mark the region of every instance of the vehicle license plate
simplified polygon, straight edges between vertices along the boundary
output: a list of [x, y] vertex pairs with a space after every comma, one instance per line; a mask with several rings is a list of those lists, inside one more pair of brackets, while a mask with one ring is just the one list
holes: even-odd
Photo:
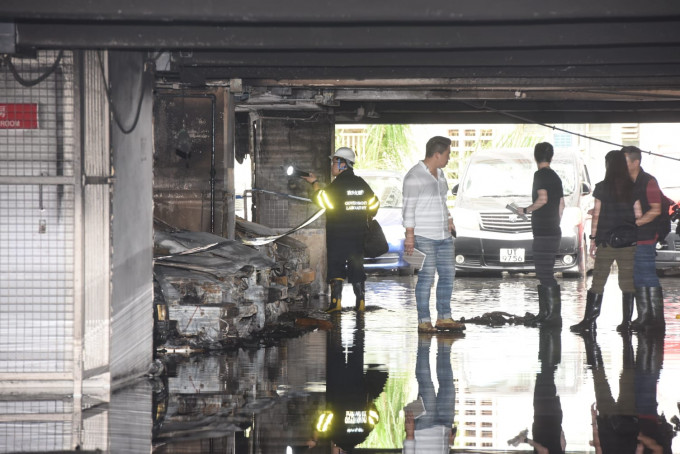
[[525, 248], [500, 248], [500, 263], [523, 263], [525, 260]]

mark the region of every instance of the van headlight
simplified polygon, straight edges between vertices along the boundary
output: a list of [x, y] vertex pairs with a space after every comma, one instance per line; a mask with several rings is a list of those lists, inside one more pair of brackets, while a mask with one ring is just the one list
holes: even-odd
[[452, 212], [453, 221], [456, 229], [465, 230], [480, 230], [480, 217], [478, 212], [473, 210], [466, 209], [460, 208], [454, 208]]
[[579, 227], [582, 221], [582, 214], [580, 208], [576, 207], [568, 207], [564, 209], [563, 214], [561, 220], [560, 227], [562, 231], [562, 236], [573, 236], [577, 235], [579, 231]]

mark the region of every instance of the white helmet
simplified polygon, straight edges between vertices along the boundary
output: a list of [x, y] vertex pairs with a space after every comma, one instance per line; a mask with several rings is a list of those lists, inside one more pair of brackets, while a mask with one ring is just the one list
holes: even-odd
[[346, 147], [341, 147], [340, 149], [339, 147], [331, 158], [332, 159], [336, 157], [341, 158], [347, 161], [352, 165], [355, 161], [355, 155], [354, 151], [350, 148]]

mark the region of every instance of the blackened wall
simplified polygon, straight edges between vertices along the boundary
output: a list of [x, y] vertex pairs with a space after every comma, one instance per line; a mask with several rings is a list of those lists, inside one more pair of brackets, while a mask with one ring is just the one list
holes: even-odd
[[203, 90], [159, 89], [155, 96], [153, 113], [154, 121], [154, 216], [163, 221], [176, 227], [194, 231], [205, 231], [228, 237], [233, 234], [227, 221], [233, 190], [233, 176], [228, 171], [233, 168], [233, 144], [230, 151], [225, 144], [225, 111], [228, 107], [229, 92], [221, 88]]
[[[312, 203], [291, 198], [286, 196], [306, 198], [311, 197], [311, 186], [305, 181], [298, 177], [291, 178], [286, 176], [285, 169], [288, 165], [294, 165], [304, 170], [313, 172], [318, 177], [320, 182], [327, 184], [330, 180], [330, 157], [334, 143], [334, 123], [326, 116], [308, 112], [292, 114], [262, 112], [256, 124], [254, 155], [253, 159], [255, 171], [253, 182], [254, 189], [261, 189], [269, 192], [255, 192], [256, 208], [255, 221], [277, 230], [284, 231], [299, 225], [320, 209]], [[325, 240], [325, 218], [323, 217], [301, 231], [296, 237], [309, 246], [311, 267], [316, 270], [316, 280], [312, 289], [313, 293], [325, 292], [326, 261]]]

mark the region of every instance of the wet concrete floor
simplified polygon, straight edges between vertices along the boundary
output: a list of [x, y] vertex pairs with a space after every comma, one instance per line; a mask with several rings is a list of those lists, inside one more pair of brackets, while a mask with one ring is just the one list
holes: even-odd
[[[417, 277], [371, 276], [366, 285], [368, 310], [361, 315], [354, 312], [352, 288], [346, 285], [342, 312], [333, 316], [334, 326], [331, 331], [315, 330], [297, 338], [280, 340], [276, 345], [216, 354], [168, 357], [168, 374], [115, 393], [110, 404], [82, 414], [82, 449], [94, 449], [105, 443], [109, 452], [200, 453], [331, 453], [333, 443], [351, 452], [401, 452], [405, 435], [403, 407], [422, 395], [426, 413], [415, 421], [417, 430], [440, 423], [458, 428], [452, 450], [462, 452], [535, 452], [524, 438], [547, 445], [551, 453], [560, 451], [561, 433], [568, 453], [596, 452], [589, 444], [593, 437], [591, 407], [596, 402], [602, 444], [615, 446], [606, 452], [635, 452], [635, 436], [640, 429], [661, 439], [664, 429], [673, 452], [680, 452], [680, 439], [672, 437], [680, 400], [680, 289], [680, 277], [661, 278], [665, 295], [666, 335], [619, 335], [615, 329], [621, 318], [621, 298], [614, 274], [607, 285], [596, 337], [580, 337], [568, 329], [582, 318], [589, 279], [561, 279], [563, 327], [560, 331], [513, 325], [491, 327], [469, 323], [464, 334], [418, 335], [413, 291]], [[471, 318], [496, 310], [518, 315], [537, 311], [536, 281], [531, 275], [495, 277], [456, 277], [452, 306], [454, 318]], [[425, 447], [417, 434], [416, 453], [446, 452], [446, 431], [430, 428], [430, 444]], [[5, 440], [1, 452], [47, 451], [60, 443], [47, 433], [42, 444], [31, 446]], [[322, 299], [309, 303], [321, 309], [327, 303]], [[514, 446], [507, 442], [515, 437], [520, 441]]]

